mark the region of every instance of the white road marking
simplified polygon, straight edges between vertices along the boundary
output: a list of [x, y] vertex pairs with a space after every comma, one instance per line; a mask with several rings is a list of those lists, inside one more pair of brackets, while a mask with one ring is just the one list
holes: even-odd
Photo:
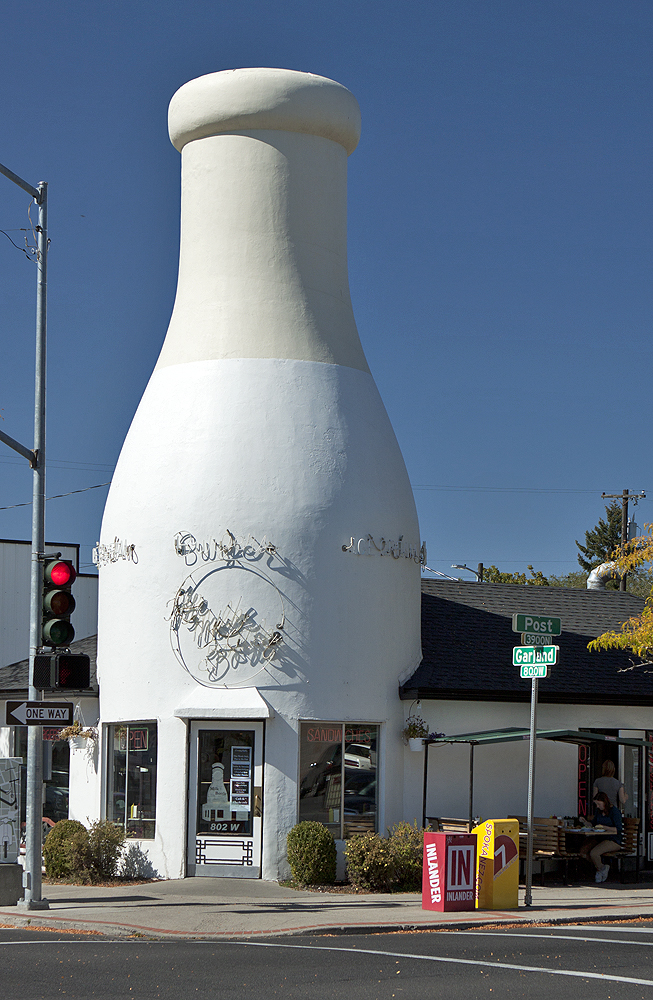
[[299, 950], [322, 951], [356, 954], [365, 954], [400, 959], [410, 959], [440, 963], [474, 966], [488, 968], [545, 974], [633, 984], [653, 987], [653, 980], [617, 976], [573, 970], [561, 970], [508, 963], [423, 955], [418, 954], [384, 951], [369, 949], [349, 948], [329, 946], [327, 947], [240, 941], [233, 944], [249, 947], [278, 948]]

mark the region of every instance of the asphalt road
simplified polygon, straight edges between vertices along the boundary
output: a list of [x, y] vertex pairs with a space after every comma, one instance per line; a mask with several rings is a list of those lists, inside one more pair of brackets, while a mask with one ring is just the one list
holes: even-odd
[[123, 939], [0, 929], [0, 989], [3, 1000], [36, 1000], [40, 998], [156, 998], [234, 1000], [249, 998], [302, 998], [338, 1000], [472, 1000], [500, 998], [615, 1000], [653, 999], [653, 924], [528, 928], [283, 938], [241, 942]]

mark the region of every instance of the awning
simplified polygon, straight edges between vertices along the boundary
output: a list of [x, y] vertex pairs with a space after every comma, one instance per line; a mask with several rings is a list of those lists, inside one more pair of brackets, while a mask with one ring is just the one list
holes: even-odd
[[[530, 739], [530, 730], [526, 728], [509, 728], [454, 735], [424, 740], [426, 744], [466, 743], [476, 745], [482, 745], [526, 740]], [[579, 745], [590, 744], [594, 742], [607, 742], [636, 747], [645, 747], [652, 748], [651, 743], [632, 737], [623, 737], [609, 736], [589, 731], [559, 730], [537, 730], [535, 738], [571, 743]]]
[[198, 684], [192, 691], [188, 692], [174, 712], [175, 717], [185, 719], [248, 719], [269, 719], [275, 715], [256, 688], [208, 688]]
[[[509, 728], [491, 730], [425, 739], [422, 813], [423, 827], [427, 825], [428, 751], [430, 746], [439, 746], [451, 744], [468, 744], [470, 756], [469, 801], [469, 823], [471, 828], [473, 820], [474, 750], [475, 746], [530, 740], [530, 729], [513, 727]], [[606, 742], [639, 748], [640, 774], [643, 768], [643, 749], [653, 750], [653, 743], [631, 737], [616, 737], [587, 731], [561, 730], [537, 730], [535, 738], [581, 745], [587, 745], [597, 742]]]

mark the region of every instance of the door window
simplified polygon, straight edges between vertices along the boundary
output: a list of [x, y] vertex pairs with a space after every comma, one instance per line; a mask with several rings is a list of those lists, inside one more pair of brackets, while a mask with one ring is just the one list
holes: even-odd
[[238, 836], [251, 836], [255, 802], [253, 783], [254, 751], [254, 732], [245, 730], [199, 730], [198, 740], [197, 809], [196, 830], [198, 835], [216, 834]]

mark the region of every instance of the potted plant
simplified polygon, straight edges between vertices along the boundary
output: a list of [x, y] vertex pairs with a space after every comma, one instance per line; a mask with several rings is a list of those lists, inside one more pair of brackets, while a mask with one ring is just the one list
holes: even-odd
[[97, 729], [94, 727], [86, 727], [76, 718], [72, 724], [60, 730], [59, 739], [68, 739], [72, 749], [93, 749], [97, 740]]
[[402, 731], [402, 735], [405, 743], [414, 751], [422, 750], [424, 738], [429, 737], [429, 730], [427, 725], [421, 716], [411, 714], [407, 717], [405, 725]]

